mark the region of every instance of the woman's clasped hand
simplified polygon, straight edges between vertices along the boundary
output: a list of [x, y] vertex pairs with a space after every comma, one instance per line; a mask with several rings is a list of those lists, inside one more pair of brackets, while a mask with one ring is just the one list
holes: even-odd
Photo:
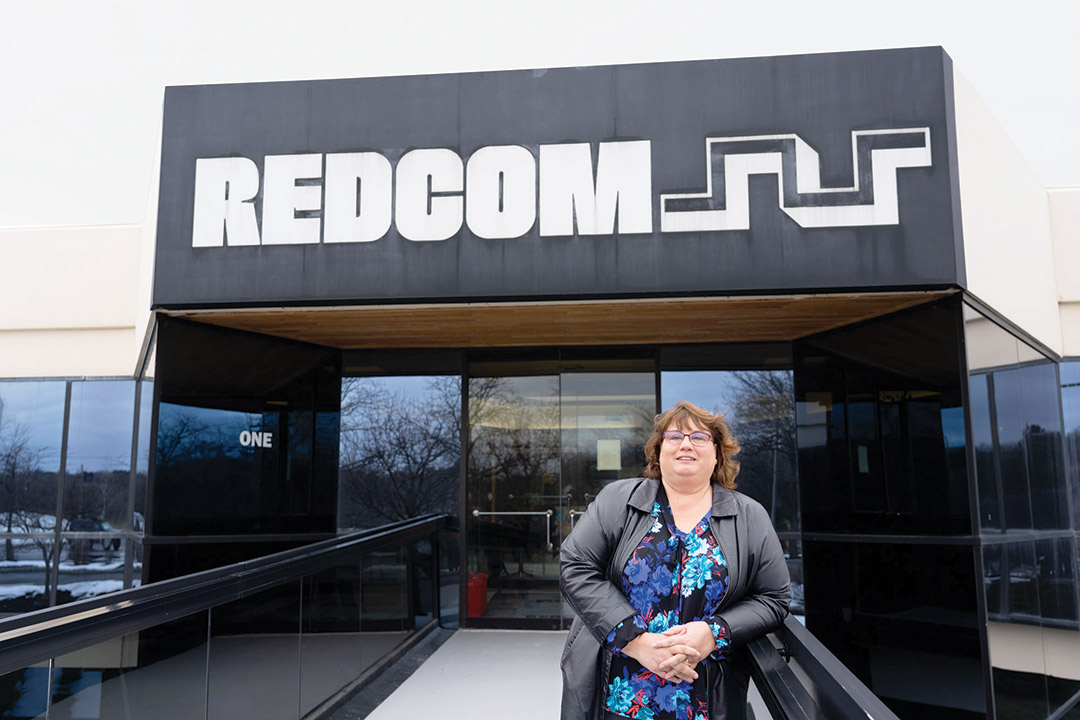
[[694, 681], [698, 676], [696, 669], [699, 661], [717, 648], [711, 630], [705, 622], [693, 622], [673, 627], [662, 633], [645, 633], [637, 637], [623, 648], [623, 653], [631, 657], [647, 669], [666, 680], [671, 682]]

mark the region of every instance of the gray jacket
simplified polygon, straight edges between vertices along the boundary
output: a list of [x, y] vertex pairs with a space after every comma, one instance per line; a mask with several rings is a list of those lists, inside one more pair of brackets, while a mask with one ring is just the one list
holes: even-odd
[[[636, 478], [617, 481], [603, 489], [563, 543], [561, 551], [561, 591], [575, 613], [561, 661], [563, 675], [562, 720], [600, 720], [602, 697], [611, 657], [602, 644], [615, 625], [636, 613], [622, 592], [622, 570], [653, 522], [651, 511], [659, 489], [660, 480]], [[727, 562], [729, 586], [717, 612], [729, 626], [731, 648], [720, 664], [707, 658], [711, 720], [741, 720], [746, 717], [747, 662], [740, 646], [781, 626], [790, 602], [789, 574], [781, 546], [763, 506], [746, 496], [714, 484], [711, 530]]]

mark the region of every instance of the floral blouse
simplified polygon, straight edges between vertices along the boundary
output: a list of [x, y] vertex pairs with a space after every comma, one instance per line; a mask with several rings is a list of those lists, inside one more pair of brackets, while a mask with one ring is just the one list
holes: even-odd
[[698, 665], [699, 678], [691, 683], [665, 681], [620, 651], [627, 643], [644, 632], [661, 633], [673, 626], [703, 620], [710, 626], [717, 647], [710, 657], [720, 660], [727, 649], [729, 633], [724, 622], [715, 612], [728, 587], [727, 563], [710, 530], [711, 508], [690, 532], [682, 532], [676, 526], [662, 486], [652, 510], [654, 523], [629, 558], [623, 574], [623, 591], [637, 613], [617, 625], [607, 637], [607, 646], [612, 655], [604, 708], [610, 713], [640, 720], [708, 720], [708, 692], [706, 671]]

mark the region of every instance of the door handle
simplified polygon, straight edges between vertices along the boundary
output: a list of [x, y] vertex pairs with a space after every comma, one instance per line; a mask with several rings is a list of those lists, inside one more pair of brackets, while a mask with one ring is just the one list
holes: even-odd
[[552, 509], [544, 511], [510, 511], [494, 512], [496, 511], [483, 512], [475, 508], [472, 512], [473, 517], [480, 517], [481, 515], [496, 516], [512, 516], [535, 515], [542, 515], [546, 517], [546, 540], [547, 550], [550, 551], [554, 548], [551, 539], [551, 519], [554, 513]]
[[585, 511], [580, 511], [571, 509], [568, 514], [570, 519], [570, 529], [572, 533], [575, 523], [575, 517], [585, 514]]

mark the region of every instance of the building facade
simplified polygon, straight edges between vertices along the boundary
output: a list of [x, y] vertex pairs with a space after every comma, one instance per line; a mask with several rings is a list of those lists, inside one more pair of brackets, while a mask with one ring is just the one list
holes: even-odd
[[[742, 445], [740, 487], [769, 510], [789, 558], [797, 611], [816, 635], [902, 717], [1072, 717], [1080, 691], [1080, 378], [1080, 284], [1067, 269], [1080, 248], [1080, 193], [1039, 187], [939, 47], [787, 57], [382, 78], [168, 88], [166, 92], [155, 227], [104, 229], [92, 250], [45, 231], [12, 232], [4, 270], [17, 288], [43, 252], [60, 253], [72, 279], [46, 305], [6, 321], [0, 415], [6, 555], [5, 612], [17, 612], [216, 566], [434, 511], [456, 516], [460, 533], [446, 541], [442, 609], [464, 627], [559, 629], [570, 623], [558, 591], [558, 548], [590, 500], [608, 481], [640, 474], [653, 415], [682, 398], [728, 414]], [[388, 558], [375, 572], [415, 572], [409, 558]], [[406, 621], [408, 608], [386, 608], [378, 622]]]

